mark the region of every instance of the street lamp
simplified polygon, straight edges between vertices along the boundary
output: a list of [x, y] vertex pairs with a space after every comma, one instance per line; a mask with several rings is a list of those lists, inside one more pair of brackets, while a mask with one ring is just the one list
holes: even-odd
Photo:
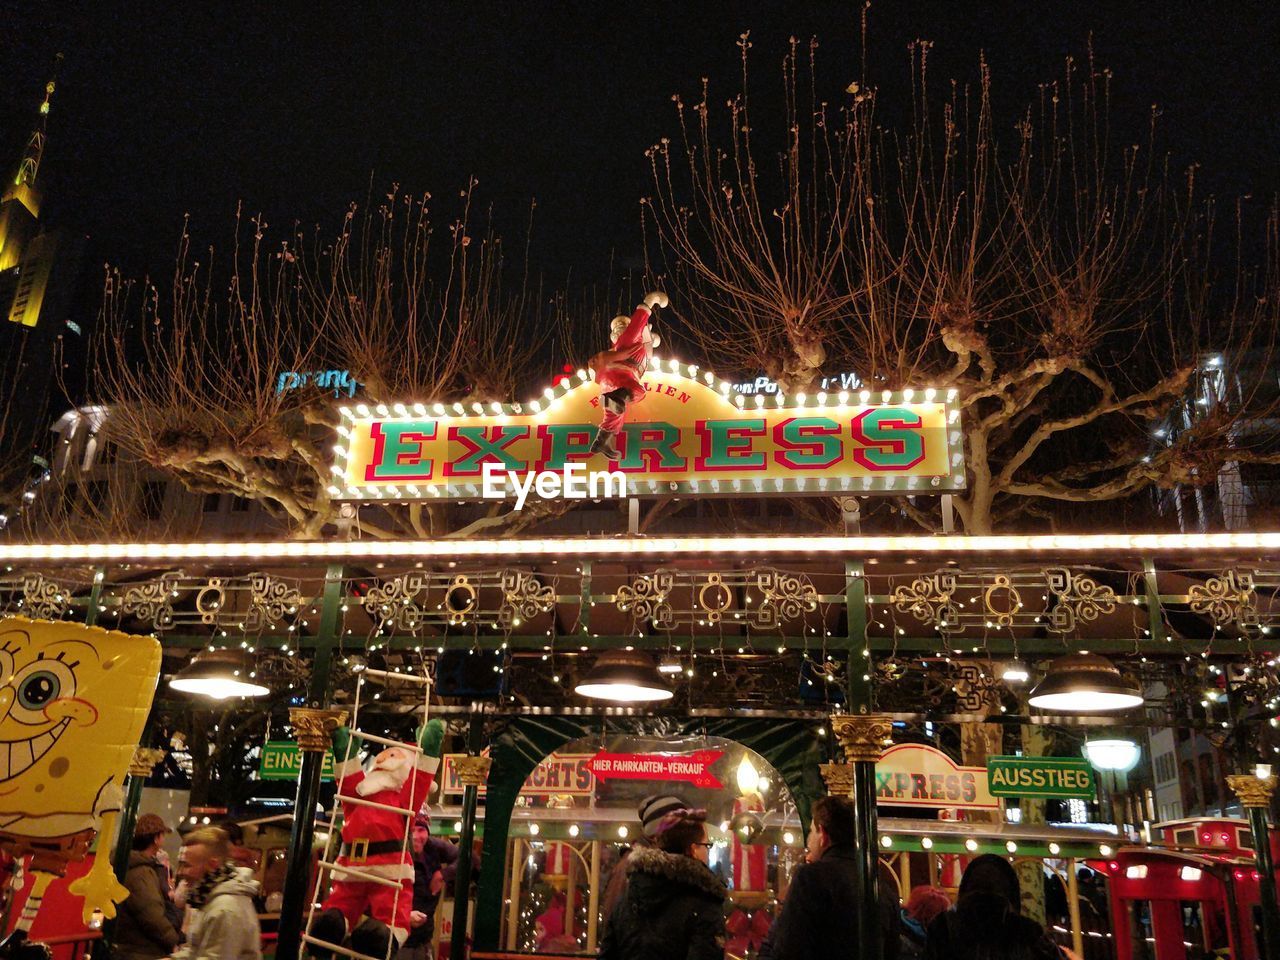
[[1116, 794], [1127, 793], [1127, 774], [1138, 762], [1141, 752], [1138, 744], [1130, 740], [1116, 738], [1087, 741], [1083, 747], [1084, 754], [1092, 766], [1101, 771], [1109, 771], [1111, 783], [1109, 794], [1112, 820], [1116, 823], [1121, 835], [1125, 836], [1124, 816], [1116, 810]]
[[1086, 742], [1083, 747], [1084, 755], [1096, 769], [1117, 772], [1128, 772], [1137, 764], [1141, 753], [1139, 745], [1132, 741], [1124, 739], [1100, 739]]

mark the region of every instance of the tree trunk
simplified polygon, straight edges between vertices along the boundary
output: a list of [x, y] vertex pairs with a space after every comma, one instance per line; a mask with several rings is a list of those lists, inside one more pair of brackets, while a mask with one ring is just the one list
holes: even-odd
[[[964, 766], [985, 767], [988, 756], [999, 756], [1002, 752], [1002, 728], [996, 724], [967, 722], [961, 724], [961, 761]], [[965, 819], [970, 822], [993, 823], [1001, 823], [1002, 811], [966, 810]]]
[[[1044, 886], [1044, 870], [1042, 861], [1038, 859], [1018, 860], [1015, 865], [1021, 885], [1021, 904], [1022, 914], [1042, 925], [1046, 924]], [[1042, 725], [1027, 724], [1021, 727], [1022, 748], [1024, 757], [1043, 757], [1048, 746], [1048, 738]], [[1045, 805], [1043, 800], [1034, 800], [1023, 798], [1020, 803], [1023, 825], [1043, 825], [1045, 821]]]

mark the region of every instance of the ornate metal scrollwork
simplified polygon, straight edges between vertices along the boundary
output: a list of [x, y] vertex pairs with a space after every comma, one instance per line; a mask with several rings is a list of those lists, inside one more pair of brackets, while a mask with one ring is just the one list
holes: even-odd
[[957, 708], [960, 712], [971, 713], [982, 712], [999, 703], [1001, 686], [989, 664], [962, 662], [952, 664], [951, 673]]
[[[426, 625], [437, 624], [458, 625], [470, 623], [493, 624], [506, 629], [553, 609], [556, 602], [555, 588], [533, 574], [513, 569], [452, 574], [416, 571], [386, 580], [366, 593], [362, 601], [366, 611], [381, 628], [414, 633]], [[496, 605], [485, 602], [488, 592], [496, 589], [500, 598]], [[431, 602], [433, 595], [440, 597], [435, 603]]]
[[1260, 615], [1257, 602], [1256, 577], [1260, 574], [1265, 577], [1265, 573], [1237, 568], [1225, 570], [1221, 576], [1207, 578], [1204, 584], [1192, 584], [1188, 591], [1189, 606], [1193, 612], [1206, 616], [1219, 628], [1233, 624], [1244, 632], [1251, 632], [1264, 626], [1263, 619]]
[[507, 618], [501, 622], [514, 624], [521, 618], [527, 620], [553, 609], [556, 600], [554, 587], [543, 583], [536, 576], [517, 570], [503, 570], [501, 580], [504, 602], [499, 611], [500, 618]]
[[18, 601], [18, 609], [26, 616], [41, 619], [58, 619], [66, 613], [70, 605], [70, 592], [67, 587], [38, 573], [23, 576], [21, 582], [22, 599]]
[[[818, 610], [819, 594], [807, 576], [766, 568], [761, 569], [700, 572], [663, 569], [636, 578], [618, 588], [614, 596], [619, 609], [632, 615], [635, 620], [651, 624], [655, 629], [668, 630], [693, 623], [702, 625], [734, 622], [760, 629], [774, 629], [789, 621], [803, 620], [807, 613]], [[678, 590], [688, 592], [689, 602], [685, 608], [677, 607], [671, 598]]]
[[[257, 633], [284, 621], [304, 604], [304, 599], [296, 583], [264, 573], [252, 573], [242, 577], [190, 578], [180, 571], [164, 574], [158, 579], [127, 586], [120, 598], [120, 611], [149, 625], [159, 633], [179, 626], [203, 626], [241, 629], [248, 633]], [[184, 595], [192, 595], [191, 607], [185, 607], [180, 601]]]
[[166, 630], [173, 625], [173, 599], [178, 595], [177, 586], [180, 578], [179, 574], [166, 574], [158, 580], [148, 581], [128, 587], [124, 592], [121, 603], [121, 610], [123, 614], [134, 617], [151, 625], [157, 630]]
[[1072, 573], [1068, 568], [1048, 568], [1044, 573], [1050, 592], [1058, 599], [1049, 611], [1050, 619], [1046, 629], [1059, 633], [1068, 633], [1074, 630], [1078, 622], [1093, 622], [1101, 615], [1113, 613], [1119, 600], [1113, 590], [1089, 577]]
[[672, 571], [659, 571], [654, 574], [638, 577], [629, 584], [623, 584], [615, 593], [615, 602], [621, 611], [631, 613], [636, 620], [650, 622], [655, 624], [674, 624], [674, 612], [667, 600], [676, 584]]
[[[929, 624], [945, 635], [960, 635], [972, 628], [1005, 628], [1041, 625], [1050, 632], [1066, 634], [1074, 631], [1081, 622], [1089, 622], [1114, 611], [1119, 599], [1112, 589], [1085, 575], [1063, 568], [1048, 568], [1038, 571], [987, 571], [963, 572], [941, 571], [916, 577], [907, 585], [896, 585], [889, 600], [898, 611], [911, 614], [918, 622]], [[1027, 591], [1039, 592], [1046, 598], [1043, 608], [1029, 609], [1023, 598]]]
[[367, 613], [384, 628], [388, 627], [411, 633], [416, 632], [425, 617], [423, 606], [418, 601], [419, 595], [426, 592], [426, 577], [420, 573], [409, 573], [384, 581], [381, 585], [371, 588], [365, 595], [363, 605]]

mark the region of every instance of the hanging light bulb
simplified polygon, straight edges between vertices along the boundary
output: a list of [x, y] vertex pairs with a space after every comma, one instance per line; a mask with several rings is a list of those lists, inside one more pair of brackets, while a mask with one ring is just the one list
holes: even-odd
[[1021, 684], [1026, 682], [1030, 677], [1030, 672], [1026, 663], [1019, 659], [1015, 659], [1005, 664], [1002, 669], [1001, 678], [1004, 682], [1012, 684]]
[[671, 655], [667, 655], [662, 658], [659, 663], [657, 668], [659, 673], [665, 675], [674, 675], [683, 672], [683, 667], [679, 660]]
[[1082, 713], [1126, 709], [1140, 705], [1144, 702], [1141, 693], [1123, 678], [1113, 663], [1104, 657], [1094, 654], [1082, 652], [1061, 657], [1053, 661], [1047, 674], [1031, 691], [1028, 700], [1031, 705], [1042, 709]]

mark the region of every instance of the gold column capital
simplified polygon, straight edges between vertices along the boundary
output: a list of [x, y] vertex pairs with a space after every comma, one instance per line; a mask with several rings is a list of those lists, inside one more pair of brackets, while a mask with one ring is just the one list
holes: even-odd
[[128, 776], [145, 778], [150, 776], [155, 766], [164, 759], [167, 751], [157, 748], [136, 748], [128, 767]]
[[346, 710], [293, 707], [289, 711], [290, 723], [293, 728], [300, 750], [304, 752], [323, 752], [331, 747], [331, 735], [336, 728], [345, 723], [348, 715]]
[[830, 795], [848, 797], [852, 795], [854, 769], [852, 763], [822, 763], [819, 768]]
[[877, 714], [836, 714], [831, 719], [832, 730], [840, 743], [849, 762], [877, 762], [891, 740], [892, 722], [890, 716]]
[[491, 758], [486, 756], [459, 756], [451, 759], [459, 779], [464, 786], [472, 786], [479, 787], [485, 785], [491, 765]]
[[1271, 799], [1277, 786], [1277, 777], [1273, 774], [1262, 779], [1252, 774], [1227, 775], [1227, 781], [1230, 788], [1237, 796], [1245, 808], [1269, 808]]

